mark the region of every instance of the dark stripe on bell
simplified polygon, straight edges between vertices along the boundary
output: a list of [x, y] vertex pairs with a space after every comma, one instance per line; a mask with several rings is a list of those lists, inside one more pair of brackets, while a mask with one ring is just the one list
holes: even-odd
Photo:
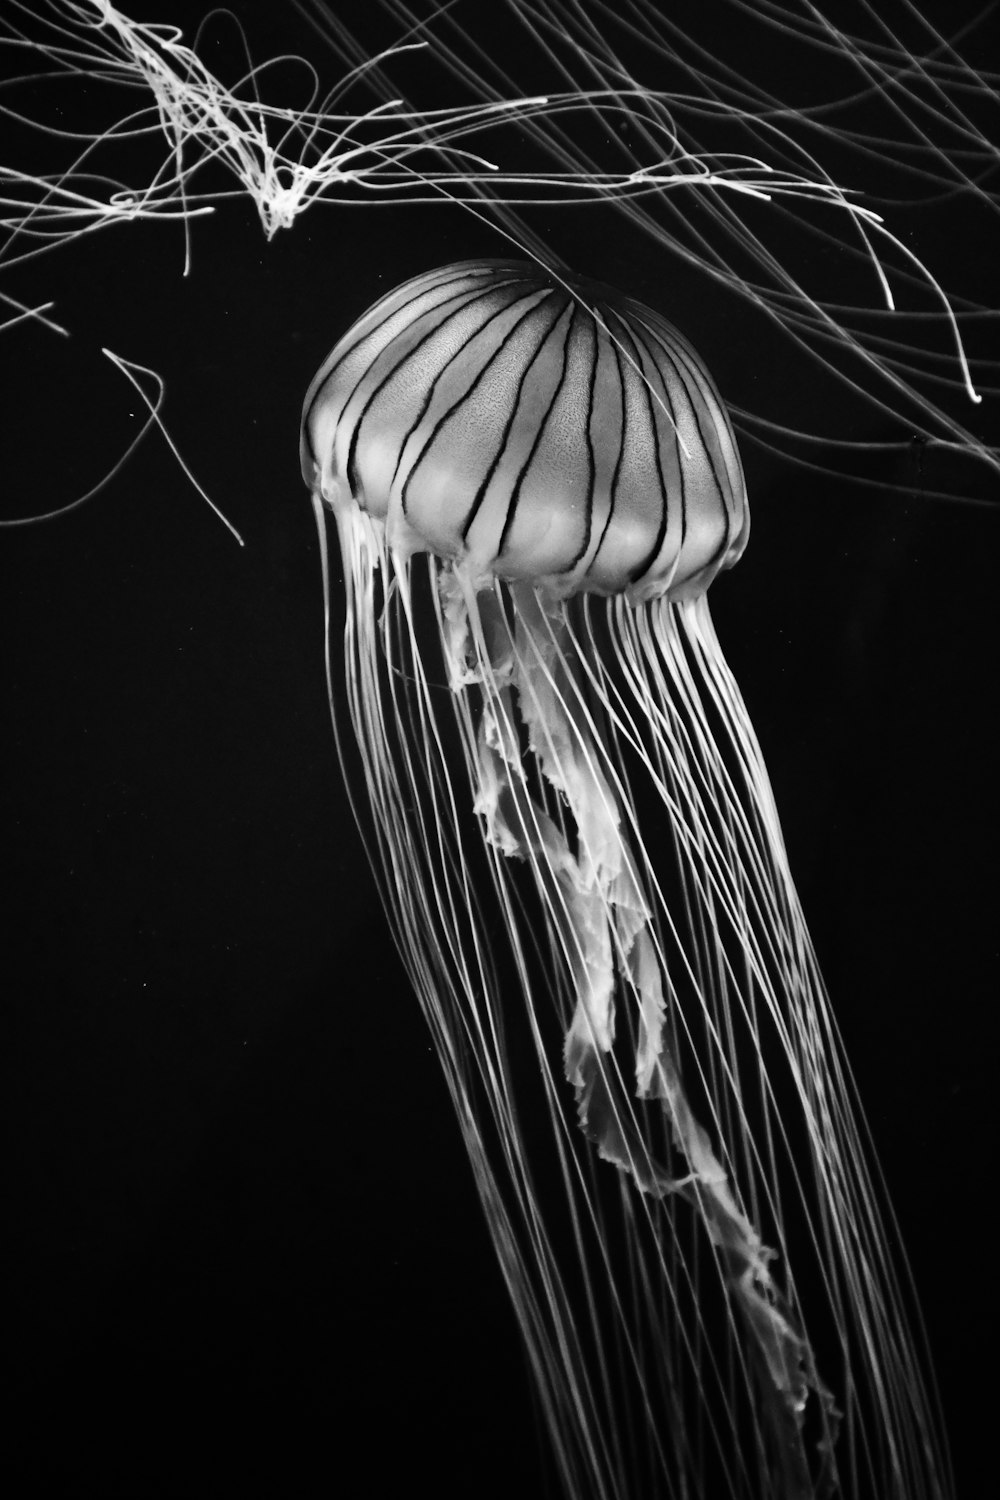
[[563, 280], [536, 266], [499, 261], [462, 263], [420, 276], [382, 297], [338, 343], [309, 390], [303, 421], [303, 472], [344, 481], [340, 492], [392, 526], [405, 519], [404, 544], [459, 558], [467, 550], [479, 576], [531, 580], [570, 574], [577, 588], [642, 595], [707, 586], [720, 564], [735, 561], [746, 532], [746, 502], [738, 453], [725, 409], [699, 357], [660, 315], [598, 283]]
[[546, 426], [566, 379], [568, 352], [568, 342], [576, 312], [576, 304], [564, 296], [559, 313], [537, 353], [555, 332], [569, 308], [569, 325], [563, 337], [563, 357], [561, 370], [554, 394], [539, 424], [528, 454], [513, 485], [507, 511], [498, 546], [498, 557], [503, 555], [507, 537], [514, 519], [524, 481], [544, 436]]

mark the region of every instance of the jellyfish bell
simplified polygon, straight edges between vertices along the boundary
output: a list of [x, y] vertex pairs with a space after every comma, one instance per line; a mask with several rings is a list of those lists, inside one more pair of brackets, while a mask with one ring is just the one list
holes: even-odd
[[[693, 348], [657, 313], [606, 288], [512, 261], [456, 264], [412, 279], [379, 300], [340, 340], [308, 389], [302, 425], [302, 465], [317, 515], [327, 597], [327, 664], [335, 725], [345, 717], [358, 748], [364, 793], [354, 801], [398, 947], [434, 1036], [503, 1274], [514, 1304], [564, 1488], [569, 1495], [946, 1496], [950, 1479], [909, 1321], [909, 1289], [891, 1251], [885, 1208], [792, 879], [759, 746], [713, 629], [706, 589], [745, 547], [749, 514], [737, 445], [718, 391]], [[335, 519], [345, 574], [344, 688], [334, 688], [325, 520]], [[535, 1088], [551, 1129], [544, 1168], [524, 1099]], [[515, 1067], [511, 1022], [530, 1033], [537, 1068]], [[353, 752], [339, 735], [344, 771], [353, 779]]]
[[[388, 547], [402, 553], [427, 550], [458, 564], [476, 583], [528, 581], [561, 598], [579, 592], [623, 594], [632, 601], [666, 594], [674, 598], [701, 593], [717, 570], [734, 562], [745, 544], [748, 522], [744, 482], [734, 437], [714, 384], [690, 345], [657, 314], [592, 283], [563, 283], [518, 262], [482, 261], [459, 264], [416, 278], [378, 302], [338, 345], [313, 382], [303, 436], [303, 477], [335, 509], [342, 494], [384, 523]], [[599, 312], [587, 306], [603, 294]]]

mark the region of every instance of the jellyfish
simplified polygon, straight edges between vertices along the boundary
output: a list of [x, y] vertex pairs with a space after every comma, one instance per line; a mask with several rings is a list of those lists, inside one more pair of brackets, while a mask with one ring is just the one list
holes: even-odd
[[[522, 261], [484, 259], [419, 274], [382, 298], [342, 336], [308, 388], [302, 422], [301, 465], [315, 508], [323, 568], [329, 696], [341, 761], [397, 946], [432, 1033], [530, 1365], [563, 1486], [568, 1496], [932, 1497], [949, 1494], [949, 1465], [912, 1318], [908, 1275], [891, 1248], [891, 1220], [795, 888], [760, 747], [708, 611], [708, 585], [741, 557], [750, 525], [743, 471], [727, 409], [700, 357], [663, 316], [605, 286]], [[344, 575], [343, 684], [338, 683], [326, 517], [335, 523]]]
[[[43, 340], [79, 326], [73, 299], [89, 306], [120, 371], [164, 370], [171, 432], [185, 454], [204, 435], [220, 464], [194, 466], [220, 498], [239, 496], [259, 518], [262, 472], [255, 462], [239, 477], [237, 454], [246, 460], [246, 413], [261, 389], [245, 344], [233, 341], [235, 326], [259, 354], [266, 349], [268, 389], [298, 404], [295, 343], [314, 324], [314, 277], [349, 297], [347, 274], [360, 245], [373, 274], [401, 275], [385, 220], [405, 226], [424, 263], [468, 254], [527, 252], [587, 235], [572, 251], [579, 264], [642, 290], [669, 273], [731, 312], [738, 340], [772, 336], [757, 360], [781, 362], [781, 407], [760, 404], [758, 382], [751, 377], [741, 412], [735, 388], [729, 403], [745, 456], [748, 442], [781, 454], [783, 473], [808, 481], [810, 469], [838, 468], [879, 488], [896, 479], [902, 504], [871, 496], [863, 521], [891, 529], [900, 515], [930, 528], [926, 499], [937, 485], [956, 498], [969, 494], [967, 474], [950, 466], [972, 454], [997, 467], [988, 401], [995, 387], [988, 244], [996, 235], [994, 76], [961, 59], [989, 62], [983, 35], [951, 23], [956, 42], [942, 40], [911, 6], [826, 18], [815, 7], [750, 13], [738, 0], [673, 19], [635, 0], [614, 7], [516, 0], [498, 8], [389, 0], [366, 9], [363, 32], [351, 41], [338, 6], [329, 37], [344, 65], [312, 97], [309, 68], [276, 60], [259, 68], [257, 42], [220, 67], [217, 37], [128, 22], [116, 6], [69, 0], [14, 7], [2, 27], [20, 76], [4, 95], [5, 123], [11, 128], [5, 217], [5, 294], [21, 323], [12, 342], [34, 330], [45, 365], [45, 424], [39, 442], [26, 442], [15, 421], [26, 468], [19, 486], [7, 467], [9, 503], [17, 514], [65, 503], [129, 446], [114, 425], [123, 393], [93, 383], [94, 351], [77, 343], [67, 400]], [[504, 818], [528, 852], [504, 857], [482, 837], [423, 557], [414, 564], [416, 636], [438, 669], [423, 713], [411, 666], [401, 673], [377, 659], [383, 694], [392, 689], [411, 726], [394, 741], [397, 759], [432, 729], [441, 735], [446, 771], [433, 784], [446, 820], [398, 774], [401, 825], [421, 816], [428, 846], [417, 851], [433, 874], [439, 830], [457, 824], [463, 830], [436, 889], [467, 870], [470, 911], [449, 912], [429, 923], [421, 904], [410, 921], [432, 944], [432, 965], [454, 953], [453, 985], [435, 984], [432, 1004], [443, 1009], [442, 1057], [453, 1058], [461, 1118], [490, 1175], [483, 1193], [568, 1489], [586, 1492], [804, 1487], [783, 1448], [797, 1445], [815, 1492], [832, 1483], [834, 1469], [842, 1492], [874, 1491], [888, 1472], [920, 1468], [920, 1457], [897, 1461], [896, 1448], [918, 1453], [924, 1430], [933, 1434], [933, 1396], [915, 1387], [909, 1422], [894, 1407], [913, 1367], [884, 1329], [916, 1326], [904, 1273], [888, 1294], [878, 1258], [846, 1226], [881, 1218], [879, 1245], [895, 1234], [876, 1173], [865, 1176], [863, 1128], [853, 1146], [840, 1146], [851, 1199], [810, 1137], [841, 1139], [846, 1126], [834, 1115], [828, 1131], [823, 1097], [807, 1112], [801, 1102], [800, 1076], [833, 1070], [833, 1099], [852, 1093], [835, 1036], [809, 1048], [821, 1061], [793, 1066], [784, 1051], [783, 1027], [761, 1001], [760, 1066], [755, 1073], [755, 1033], [740, 1022], [767, 979], [784, 1006], [783, 966], [763, 935], [773, 930], [757, 892], [766, 864], [739, 753], [710, 694], [691, 725], [673, 686], [665, 709], [629, 725], [625, 711], [635, 701], [597, 592], [567, 605], [566, 641], [585, 614], [616, 695], [610, 726], [592, 706], [592, 735], [625, 763], [617, 782], [600, 760], [604, 780], [627, 811], [618, 824], [633, 863], [636, 843], [653, 852], [652, 916], [620, 959], [623, 941], [611, 917], [614, 1036], [609, 1058], [629, 1085], [610, 1091], [616, 1110], [629, 1109], [641, 1144], [678, 1187], [670, 1193], [642, 1192], [632, 1169], [599, 1160], [598, 1097], [586, 1098], [586, 1127], [561, 1058], [578, 998], [566, 976], [578, 941], [573, 925], [545, 925], [546, 889], [558, 896], [573, 872], [567, 865], [538, 892], [530, 868], [532, 843], [513, 816], [539, 807], [579, 862], [580, 838], [562, 793], [550, 782], [520, 715], [521, 693], [511, 680], [508, 696], [523, 768], [539, 767], [527, 800], [503, 803]], [[985, 919], [976, 920], [972, 901], [948, 922], [934, 868], [968, 871], [967, 851], [985, 818], [967, 772], [977, 747], [973, 721], [991, 674], [964, 664], [989, 654], [988, 633], [965, 621], [958, 607], [989, 593], [968, 586], [975, 563], [984, 579], [990, 544], [954, 540], [964, 522], [955, 508], [935, 512], [935, 542], [949, 532], [954, 546], [932, 569], [893, 537], [893, 565], [901, 563], [918, 591], [915, 635], [933, 613], [935, 644], [951, 641], [958, 687], [931, 714], [947, 726], [937, 743], [963, 777], [940, 775], [922, 723], [913, 730], [927, 784], [915, 820], [923, 838], [928, 798], [960, 832], [914, 862], [929, 890], [924, 951], [944, 958], [913, 987], [920, 948], [898, 917], [905, 904], [894, 885], [897, 944], [907, 944], [910, 979], [898, 968], [899, 951], [885, 928], [880, 961], [899, 1014], [924, 997], [961, 995], [966, 1013], [948, 1030], [952, 1067], [941, 1066], [937, 1051], [911, 1089], [924, 1134], [907, 1153], [921, 1174], [912, 1201], [925, 1258], [945, 1291], [948, 1327], [968, 1339], [978, 1293], [967, 1252], [986, 1256], [966, 1217], [923, 1214], [929, 1183], [940, 1215], [944, 1184], [952, 1201], [976, 1201], [975, 1145], [979, 1134], [967, 1113], [970, 1072], [955, 1067], [957, 1035], [979, 1048], [986, 1005], [977, 1005], [970, 964], [992, 918], [985, 915], [985, 888], [950, 880], [953, 913], [979, 895]], [[715, 1241], [735, 1221], [711, 1220], [720, 1211], [649, 1101], [634, 1097], [637, 1042], [622, 976], [656, 935], [668, 1054], [725, 1186], [759, 1244], [771, 1286], [754, 1270], [747, 1288], [780, 1311], [793, 1350], [802, 1339], [798, 1394], [765, 1376], [766, 1341], [748, 1330], [750, 1301], [732, 1286], [752, 1240], [744, 1233], [734, 1261]], [[956, 1388], [950, 1414], [966, 1427], [955, 1452], [970, 1468], [970, 1437], [986, 1441], [981, 1390], [962, 1375], [957, 1334], [945, 1380]], [[483, 1030], [499, 1056], [479, 1077], [477, 1013], [459, 1007], [471, 961], [491, 978], [473, 991], [497, 996]], [[94, 602], [69, 603], [66, 586], [45, 575], [53, 619], [62, 618], [66, 640], [79, 639]], [[341, 723], [344, 760], [371, 847], [378, 848], [348, 713]], [[31, 695], [12, 721], [36, 725], [47, 743], [73, 707], [54, 688], [47, 717]], [[129, 561], [118, 563], [109, 538], [127, 547], [128, 532], [114, 523], [95, 546], [110, 600]], [[142, 298], [153, 283], [170, 325], [166, 341], [152, 320], [136, 319], [133, 282], [126, 272], [138, 267]], [[711, 739], [741, 816], [714, 790], [691, 745]], [[657, 713], [665, 713], [680, 747], [653, 773], [645, 763]], [[489, 1113], [501, 1084], [522, 1144], [512, 1177], [502, 1125]], [[875, 1049], [886, 1078], [911, 1078], [886, 1023]], [[174, 596], [213, 595], [223, 581], [193, 583], [180, 567], [161, 569]], [[750, 841], [736, 895], [722, 896], [719, 840], [734, 867], [742, 840]], [[279, 469], [284, 426], [278, 406], [258, 430]], [[268, 243], [257, 260], [252, 216], [233, 217], [232, 199], [243, 195], [257, 208]], [[985, 399], [970, 425], [951, 406], [972, 388], [961, 350]], [[234, 667], [254, 653], [246, 633], [219, 643], [219, 659]], [[581, 664], [558, 695], [571, 703], [595, 697]], [[425, 1182], [437, 1166], [419, 1138], [407, 1170]], [[186, 988], [212, 1012], [218, 1001], [192, 962]], [[923, 587], [949, 579], [947, 612], [926, 609]], [[304, 261], [282, 261], [285, 231], [294, 231], [315, 276], [303, 275]], [[214, 423], [205, 422], [226, 368], [235, 399], [225, 403]], [[947, 1465], [932, 1435], [927, 1470], [948, 1491]], [[892, 447], [918, 456], [918, 466], [887, 471], [882, 454]], [[173, 247], [173, 262], [146, 262], [145, 249], [158, 236]], [[188, 684], [161, 683], [165, 703], [195, 702]], [[191, 832], [221, 851], [229, 840], [207, 821]], [[702, 1003], [728, 991], [727, 1019], [716, 1023]], [[890, 1310], [881, 1319], [865, 1312], [853, 1282]], [[36, 625], [7, 630], [12, 642], [49, 639]], [[144, 597], [132, 636], [146, 641], [151, 603]], [[230, 762], [199, 739], [198, 767]], [[802, 492], [802, 515], [824, 517], [815, 490]], [[209, 304], [189, 301], [208, 275], [218, 278]], [[92, 463], [81, 483], [61, 465], [85, 455]], [[476, 729], [482, 720], [481, 686], [466, 687]], [[328, 934], [329, 912], [304, 949], [319, 952]], [[254, 591], [252, 618], [259, 625], [271, 594]], [[909, 1132], [911, 1115], [904, 1109], [882, 1134]], [[36, 117], [43, 134], [21, 156], [25, 131]], [[120, 1410], [119, 1386], [90, 1409]], [[330, 1071], [342, 1067], [341, 1034], [328, 1050]], [[292, 822], [282, 819], [282, 850], [297, 847]], [[163, 754], [171, 779], [188, 746]], [[218, 235], [226, 251], [213, 264], [203, 248]], [[76, 118], [69, 99], [87, 97], [95, 111]], [[253, 523], [246, 526], [248, 558], [261, 555]], [[398, 1072], [389, 1082], [383, 1062], [380, 1087], [398, 1100]], [[684, 647], [684, 669], [701, 681], [692, 647]], [[117, 232], [78, 244], [91, 229], [114, 225]], [[58, 682], [43, 659], [31, 680]], [[58, 410], [60, 441], [53, 446], [47, 418]], [[832, 1029], [825, 998], [814, 977], [818, 1010]], [[379, 1080], [367, 1086], [364, 1107], [376, 1108]], [[435, 250], [440, 221], [455, 248]], [[40, 490], [37, 453], [52, 453]], [[186, 390], [191, 412], [185, 420], [174, 393]], [[338, 710], [348, 704], [347, 686], [334, 683]], [[877, 965], [864, 976], [870, 994], [878, 993]], [[397, 876], [387, 877], [386, 898], [398, 902]], [[730, 1100], [728, 1120], [716, 1121], [717, 1100]], [[160, 556], [165, 536], [159, 527], [148, 548]], [[921, 643], [906, 658], [911, 673], [921, 661]], [[318, 231], [303, 242], [301, 212]], [[501, 590], [505, 628], [515, 606]], [[274, 18], [267, 18], [266, 45], [275, 49]], [[306, 770], [298, 743], [291, 777]], [[884, 1107], [884, 1097], [866, 1089], [868, 1106]], [[501, 755], [496, 779], [515, 775]], [[165, 20], [177, 19], [173, 0], [161, 7]], [[743, 1061], [733, 1083], [729, 1051]], [[928, 696], [921, 675], [910, 697]], [[696, 854], [703, 873], [685, 874]], [[519, 149], [512, 150], [507, 124], [514, 126]], [[378, 592], [387, 578], [383, 567], [374, 577]], [[489, 896], [501, 878], [505, 899]]]

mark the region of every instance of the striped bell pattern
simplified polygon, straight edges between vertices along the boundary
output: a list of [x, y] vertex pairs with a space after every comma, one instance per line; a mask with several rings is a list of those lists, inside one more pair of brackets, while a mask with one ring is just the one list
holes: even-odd
[[579, 592], [679, 598], [702, 592], [718, 570], [737, 561], [750, 527], [745, 485], [733, 429], [714, 383], [690, 344], [660, 314], [598, 283], [562, 278], [534, 264], [472, 260], [414, 277], [379, 300], [341, 339], [318, 372], [306, 397], [302, 429], [303, 476], [332, 508], [355, 504], [385, 525], [388, 544], [399, 552], [429, 551], [467, 566], [475, 582], [528, 580], [563, 595]]

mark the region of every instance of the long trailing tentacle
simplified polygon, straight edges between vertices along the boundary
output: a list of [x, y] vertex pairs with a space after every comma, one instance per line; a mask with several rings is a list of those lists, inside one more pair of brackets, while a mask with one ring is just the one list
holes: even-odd
[[[948, 1493], [947, 1459], [935, 1448], [918, 1358], [905, 1334], [907, 1291], [892, 1268], [881, 1189], [867, 1171], [863, 1128], [790, 874], [760, 751], [702, 599], [682, 604], [550, 599], [527, 585], [478, 586], [459, 565], [392, 553], [380, 524], [352, 508], [338, 514], [348, 592], [345, 693], [372, 809], [372, 853], [399, 947], [432, 1028], [569, 1494], [633, 1495], [637, 1462], [652, 1492], [811, 1497], [839, 1493], [924, 1498]], [[526, 1028], [534, 1045], [543, 1107], [554, 1132], [539, 1169], [529, 1083], [511, 1067], [511, 1035]]]
[[[657, 896], [656, 874], [626, 823], [617, 765], [611, 761], [574, 674], [566, 606], [560, 601], [545, 605], [533, 589], [514, 589], [515, 626], [494, 645], [476, 625], [478, 611], [473, 597], [457, 603], [458, 574], [444, 573], [453, 678], [479, 683], [484, 697], [470, 772], [477, 785], [476, 803], [489, 842], [506, 856], [518, 856], [530, 862], [559, 952], [573, 1006], [565, 1044], [565, 1072], [575, 1091], [580, 1122], [602, 1157], [629, 1174], [641, 1191], [659, 1199], [675, 1193], [688, 1200], [702, 1221], [746, 1333], [748, 1358], [762, 1367], [758, 1382], [776, 1464], [783, 1470], [782, 1493], [796, 1497], [831, 1493], [835, 1482], [832, 1455], [837, 1423], [833, 1399], [820, 1380], [799, 1316], [770, 1273], [770, 1253], [738, 1202], [729, 1174], [688, 1098], [667, 1023], [667, 993], [677, 1006], [654, 916]], [[640, 1115], [628, 1102], [631, 1092], [641, 1101], [661, 1103], [684, 1175], [678, 1177], [657, 1159]], [[572, 835], [532, 799], [523, 773], [517, 720], [527, 733], [528, 748], [570, 817]], [[616, 997], [632, 1007], [635, 1019], [634, 1082], [630, 1089], [611, 1060], [616, 1028]], [[823, 1436], [819, 1473], [814, 1482], [797, 1432], [810, 1389], [821, 1403]]]
[[[612, 1497], [623, 1493], [623, 1460], [599, 1419], [600, 1385], [612, 1379], [610, 1367], [592, 1376], [579, 1345], [575, 1320], [526, 1152], [509, 1068], [501, 988], [496, 959], [496, 919], [480, 904], [476, 822], [462, 813], [462, 789], [455, 786], [448, 689], [436, 677], [417, 636], [409, 568], [393, 565], [380, 526], [357, 512], [351, 520], [339, 515], [347, 599], [345, 645], [347, 717], [357, 743], [372, 817], [359, 814], [399, 950], [425, 1014], [455, 1107], [493, 1243], [515, 1308], [563, 1480], [569, 1492]], [[531, 1009], [534, 986], [518, 927], [517, 897], [497, 879], [509, 963]], [[555, 1099], [559, 1081], [550, 1071], [544, 1085]], [[342, 758], [351, 755], [346, 736], [337, 733]], [[338, 718], [342, 707], [331, 685], [331, 709]]]

